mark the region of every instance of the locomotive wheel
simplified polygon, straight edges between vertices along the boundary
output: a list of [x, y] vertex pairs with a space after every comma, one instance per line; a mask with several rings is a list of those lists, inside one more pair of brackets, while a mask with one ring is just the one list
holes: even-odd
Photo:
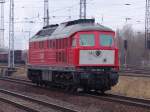
[[77, 93], [77, 91], [78, 87], [74, 85], [67, 85], [65, 89], [65, 91], [72, 94], [73, 92], [73, 94]]
[[105, 95], [105, 90], [101, 90], [100, 93], [101, 95]]
[[65, 91], [68, 92], [70, 88], [68, 85], [65, 87]]
[[77, 92], [78, 87], [76, 86], [72, 86], [71, 91], [71, 93], [76, 94], [74, 93], [78, 93]]
[[48, 84], [45, 82], [43, 82], [44, 87], [48, 87]]
[[89, 93], [90, 91], [90, 90], [86, 85], [83, 89], [83, 90], [85, 93]]
[[40, 85], [38, 81], [36, 81], [36, 86], [39, 86]]
[[40, 80], [39, 85], [42, 86], [43, 86], [43, 84]]

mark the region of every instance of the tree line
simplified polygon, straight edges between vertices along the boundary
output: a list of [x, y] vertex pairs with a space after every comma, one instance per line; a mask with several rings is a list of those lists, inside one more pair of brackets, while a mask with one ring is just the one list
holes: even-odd
[[[144, 66], [148, 66], [150, 61], [149, 58], [150, 60], [150, 55], [149, 50], [145, 49], [145, 32], [143, 31], [144, 32], [139, 32], [133, 29], [131, 24], [130, 26], [129, 24], [127, 25], [126, 25], [121, 29], [117, 29], [116, 34], [117, 43], [119, 48], [119, 54], [120, 60], [120, 64], [123, 65], [126, 63], [128, 65], [133, 65]], [[126, 55], [126, 59], [125, 57]]]

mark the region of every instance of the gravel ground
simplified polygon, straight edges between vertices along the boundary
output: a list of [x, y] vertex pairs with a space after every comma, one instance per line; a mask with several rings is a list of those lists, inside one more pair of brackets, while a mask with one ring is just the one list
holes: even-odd
[[28, 112], [23, 110], [22, 110], [15, 107], [11, 105], [0, 101], [0, 112]]
[[54, 102], [63, 105], [67, 105], [72, 104], [76, 106], [82, 108], [80, 109], [85, 111], [83, 112], [150, 112], [150, 110], [142, 108], [131, 106], [124, 105], [117, 103], [109, 102], [96, 99], [83, 96], [79, 96], [67, 94], [62, 93], [64, 92], [60, 92], [53, 90], [47, 90], [34, 87], [31, 86], [21, 85], [9, 82], [4, 81], [0, 81], [0, 88], [8, 89], [14, 91], [16, 91], [22, 93], [26, 95], [30, 95], [30, 96], [39, 98], [43, 100], [49, 101], [50, 102]]

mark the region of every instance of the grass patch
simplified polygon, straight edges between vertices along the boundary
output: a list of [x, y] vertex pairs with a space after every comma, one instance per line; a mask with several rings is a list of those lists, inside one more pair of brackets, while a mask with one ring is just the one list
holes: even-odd
[[150, 99], [150, 78], [138, 77], [132, 77], [124, 76], [120, 76], [119, 81], [119, 83], [117, 84], [118, 85], [112, 88], [112, 92], [119, 94], [125, 95], [127, 96], [134, 97], [143, 98]]

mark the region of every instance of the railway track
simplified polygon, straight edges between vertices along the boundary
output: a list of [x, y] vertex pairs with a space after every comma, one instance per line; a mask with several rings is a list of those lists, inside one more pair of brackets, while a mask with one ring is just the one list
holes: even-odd
[[139, 72], [134, 70], [123, 70], [121, 71], [120, 72], [120, 76], [124, 76], [135, 77], [140, 77], [138, 78], [142, 77], [141, 78], [143, 77], [150, 78], [150, 72], [146, 72], [146, 73], [142, 71]]
[[75, 109], [65, 106], [67, 107], [63, 106], [57, 104], [51, 103], [37, 99], [29, 97], [31, 96], [26, 96], [19, 93], [9, 91], [4, 89], [0, 89], [0, 100], [7, 103], [11, 104], [19, 108], [29, 112], [80, 112], [80, 110], [73, 108]]
[[0, 77], [1, 78], [9, 79], [12, 80], [17, 81], [21, 81], [29, 83], [31, 83], [31, 81], [29, 80], [22, 79], [18, 78], [14, 78], [7, 76], [4, 76]]
[[124, 96], [111, 94], [107, 94], [99, 96], [99, 95], [86, 94], [86, 96], [92, 97], [98, 99], [106, 101], [114, 102], [127, 105], [132, 106], [136, 106], [144, 108], [146, 108], [150, 109], [150, 100], [136, 98]]
[[150, 75], [150, 70], [138, 69], [122, 69], [124, 70], [120, 70], [120, 72], [129, 73], [141, 74]]
[[119, 76], [125, 76], [132, 77], [136, 77], [143, 78], [141, 77], [150, 78], [150, 75], [145, 75], [141, 74], [143, 75], [139, 74], [135, 74], [134, 72], [121, 72], [124, 73], [134, 73], [132, 74], [122, 74]]
[[136, 66], [133, 66], [129, 67], [121, 67], [120, 72], [121, 73], [132, 73], [130, 74], [122, 74], [122, 76], [126, 76], [137, 77], [145, 77], [150, 78], [150, 68], [148, 67], [140, 67]]
[[[89, 94], [84, 93], [82, 94], [81, 95], [94, 98], [106, 101], [119, 103], [132, 106], [136, 106], [150, 109], [150, 100], [142, 99], [135, 98], [123, 96], [119, 95], [109, 94], [104, 95], [94, 94], [93, 93]], [[28, 83], [27, 85], [33, 86], [33, 85], [30, 81], [30, 85], [28, 81], [24, 80], [8, 78], [8, 79], [10, 79], [5, 81], [9, 81], [17, 83], [26, 84], [27, 81]], [[6, 76], [5, 78], [7, 79]], [[42, 88], [44, 87], [39, 87]], [[20, 81], [17, 81], [18, 80]], [[24, 81], [26, 82], [23, 82]]]
[[37, 86], [30, 81], [21, 79], [7, 77], [0, 77], [0, 80], [2, 80], [16, 83], [27, 85], [32, 86]]

